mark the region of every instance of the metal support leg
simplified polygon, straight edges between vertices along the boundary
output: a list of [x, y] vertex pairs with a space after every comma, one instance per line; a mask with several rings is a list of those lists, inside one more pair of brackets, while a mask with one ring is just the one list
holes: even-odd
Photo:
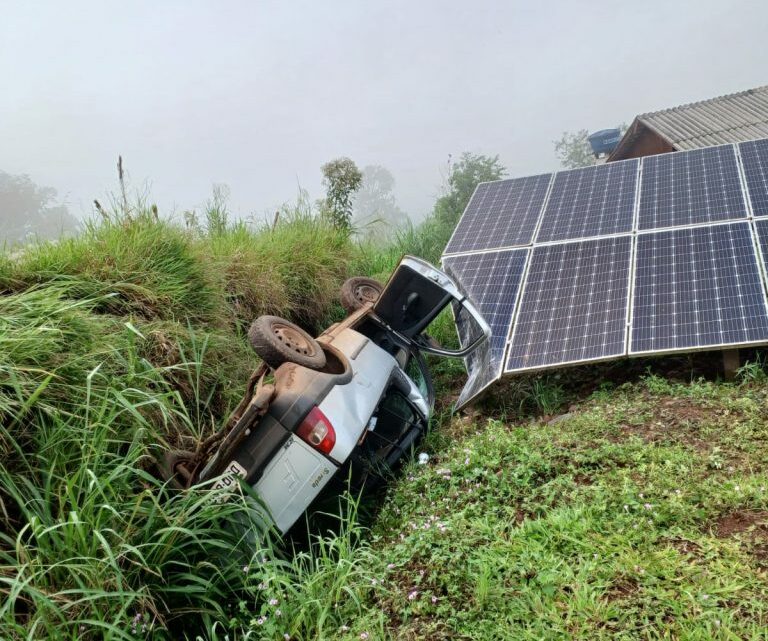
[[730, 381], [734, 380], [740, 364], [739, 357], [739, 350], [736, 348], [732, 349], [722, 350], [723, 361], [723, 365], [725, 380]]

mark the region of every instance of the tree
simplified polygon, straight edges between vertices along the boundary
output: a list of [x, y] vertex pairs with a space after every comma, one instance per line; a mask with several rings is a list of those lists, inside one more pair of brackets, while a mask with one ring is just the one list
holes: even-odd
[[576, 132], [564, 132], [559, 140], [554, 142], [555, 150], [557, 156], [562, 166], [567, 169], [573, 169], [587, 166], [594, 165], [595, 159], [587, 138], [589, 134], [588, 130], [583, 129]]
[[70, 215], [66, 207], [55, 203], [57, 193], [54, 188], [37, 186], [28, 175], [13, 175], [0, 171], [0, 242], [13, 243], [23, 242], [34, 238], [45, 239], [58, 238], [62, 233], [73, 231], [77, 228], [77, 220]]
[[434, 216], [439, 223], [452, 227], [456, 225], [478, 183], [497, 180], [506, 175], [506, 168], [500, 163], [498, 155], [493, 157], [465, 152], [460, 159], [449, 171], [447, 192], [437, 200], [434, 209]]
[[321, 208], [337, 227], [347, 230], [351, 229], [352, 203], [354, 193], [358, 190], [362, 181], [362, 174], [354, 162], [346, 157], [341, 157], [324, 164], [321, 169], [323, 174], [323, 185], [326, 191], [326, 197]]
[[370, 165], [363, 168], [361, 185], [354, 197], [353, 207], [355, 227], [359, 228], [366, 233], [378, 233], [386, 228], [393, 229], [400, 227], [408, 220], [408, 216], [397, 206], [393, 191], [395, 183], [394, 177], [386, 168], [376, 165]]

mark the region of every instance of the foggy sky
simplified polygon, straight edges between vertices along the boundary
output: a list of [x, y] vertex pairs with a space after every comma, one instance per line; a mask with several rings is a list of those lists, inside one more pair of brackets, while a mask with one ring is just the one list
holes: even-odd
[[394, 174], [399, 205], [416, 218], [425, 215], [436, 196], [447, 157], [466, 150], [499, 155], [513, 177], [556, 168], [552, 142], [565, 130], [595, 130], [630, 122], [636, 114], [768, 83], [768, 3], [718, 0], [674, 1], [441, 2], [417, 0], [385, 2], [318, 0], [311, 2], [203, 2], [156, 0], [149, 2], [28, 2], [0, 0], [0, 171], [30, 174], [35, 182], [56, 188], [75, 214], [89, 213], [91, 200], [116, 187], [115, 161], [121, 153], [135, 187], [149, 181], [153, 198], [164, 212], [199, 207], [210, 194], [212, 182], [229, 184], [232, 208], [241, 214], [263, 214], [295, 196], [298, 183], [320, 196], [320, 165], [335, 156], [348, 155], [360, 165], [381, 164]]

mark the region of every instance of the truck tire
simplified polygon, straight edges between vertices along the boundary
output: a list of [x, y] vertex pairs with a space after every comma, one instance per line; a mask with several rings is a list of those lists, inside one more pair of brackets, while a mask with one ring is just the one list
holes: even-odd
[[291, 362], [311, 369], [320, 370], [326, 365], [326, 357], [319, 343], [305, 331], [296, 325], [280, 317], [265, 315], [256, 319], [252, 324], [248, 333], [250, 343], [255, 352], [266, 364], [275, 369], [285, 362]]
[[195, 452], [183, 450], [171, 450], [164, 453], [162, 457], [156, 461], [160, 479], [168, 484], [168, 487], [177, 490], [185, 489], [194, 479], [185, 478], [178, 466], [186, 465], [188, 468], [195, 458]]
[[345, 281], [341, 288], [340, 296], [342, 305], [347, 312], [351, 313], [358, 310], [367, 303], [371, 302], [376, 303], [383, 290], [383, 285], [374, 279], [363, 277], [354, 277]]

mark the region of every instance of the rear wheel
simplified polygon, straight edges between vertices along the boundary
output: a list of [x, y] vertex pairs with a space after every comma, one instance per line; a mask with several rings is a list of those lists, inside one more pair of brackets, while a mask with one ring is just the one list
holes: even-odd
[[172, 489], [183, 489], [189, 486], [194, 480], [193, 478], [194, 472], [193, 466], [195, 458], [195, 452], [183, 450], [173, 450], [165, 452], [161, 459], [156, 461], [160, 479], [168, 483]]
[[349, 313], [356, 311], [362, 307], [367, 303], [375, 303], [380, 296], [383, 290], [383, 285], [374, 279], [363, 277], [354, 277], [345, 281], [341, 288], [341, 303], [345, 310]]
[[319, 343], [305, 331], [291, 322], [276, 316], [261, 316], [252, 323], [248, 334], [251, 345], [258, 356], [273, 369], [286, 362], [291, 362], [312, 369], [322, 369], [326, 364], [326, 357]]

